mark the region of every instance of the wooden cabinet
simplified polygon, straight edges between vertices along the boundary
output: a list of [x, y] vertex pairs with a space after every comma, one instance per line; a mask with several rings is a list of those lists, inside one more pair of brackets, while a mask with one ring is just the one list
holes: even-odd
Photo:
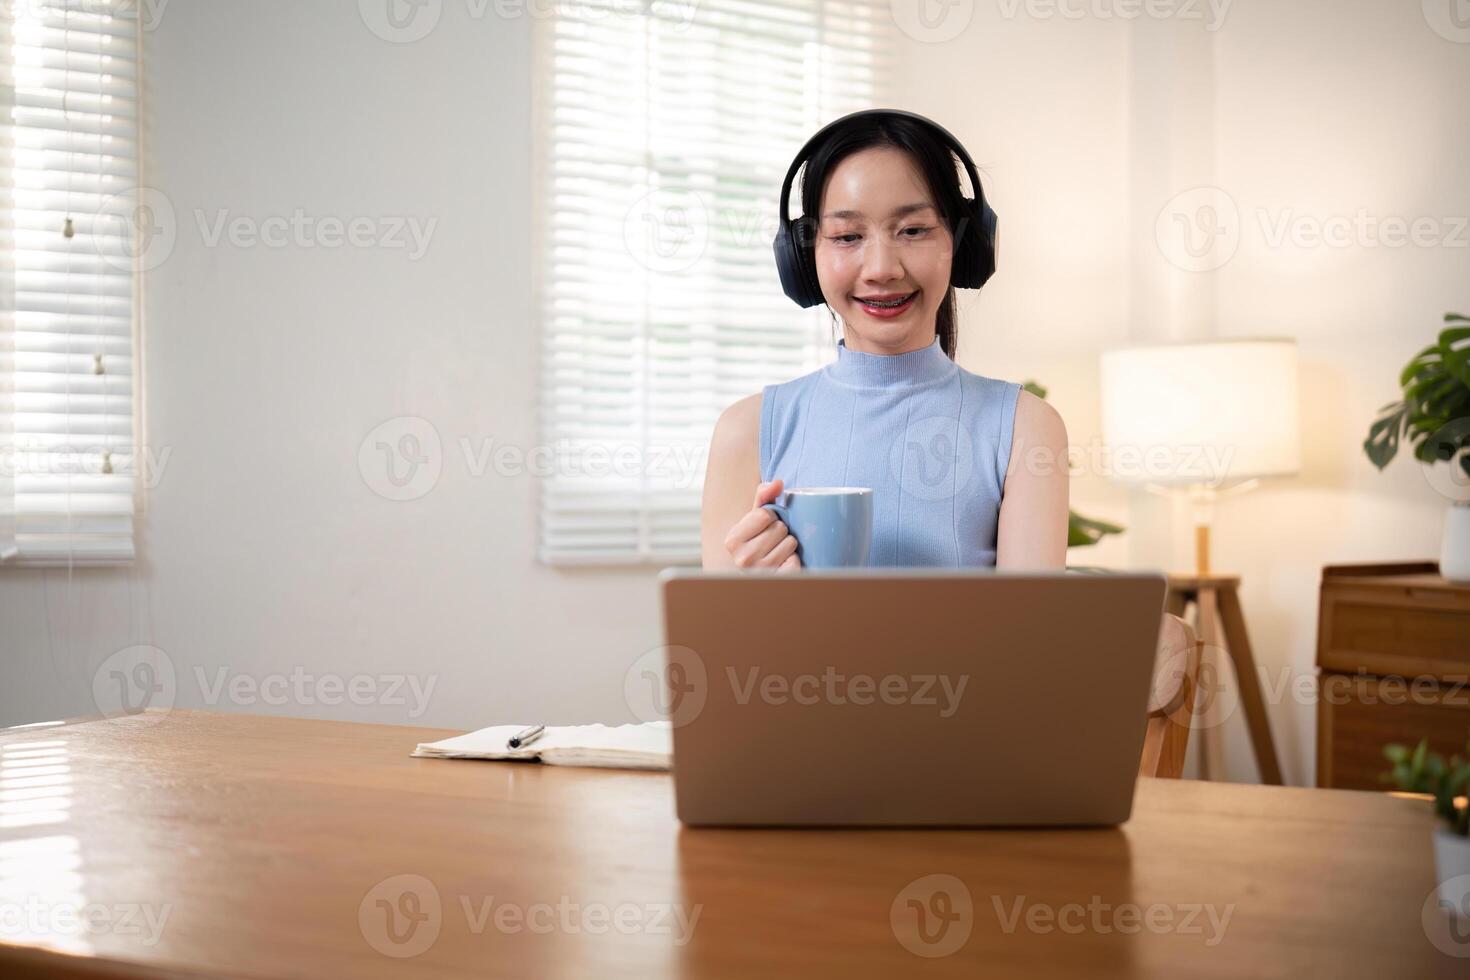
[[1320, 591], [1317, 658], [1318, 674], [1317, 785], [1327, 788], [1385, 789], [1378, 775], [1389, 768], [1381, 749], [1388, 742], [1414, 743], [1427, 735], [1432, 748], [1448, 756], [1457, 751], [1463, 755], [1470, 732], [1470, 586], [1455, 585], [1440, 577], [1436, 563], [1337, 565], [1324, 568]]

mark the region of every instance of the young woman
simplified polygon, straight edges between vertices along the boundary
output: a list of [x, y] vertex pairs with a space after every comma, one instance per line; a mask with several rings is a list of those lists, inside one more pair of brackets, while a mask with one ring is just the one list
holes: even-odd
[[963, 217], [962, 192], [950, 146], [934, 128], [907, 114], [865, 113], [838, 122], [807, 157], [801, 195], [804, 215], [817, 215], [812, 259], [823, 299], [842, 332], [836, 363], [737, 401], [721, 414], [713, 434], [702, 506], [702, 567], [800, 569], [795, 539], [773, 512], [762, 507], [788, 486], [862, 486], [874, 488], [873, 566], [993, 566], [1003, 569], [1062, 569], [1065, 565], [1069, 502], [1066, 429], [1058, 412], [1018, 384], [972, 374], [954, 363], [958, 328], [951, 274], [957, 236], [983, 234]]

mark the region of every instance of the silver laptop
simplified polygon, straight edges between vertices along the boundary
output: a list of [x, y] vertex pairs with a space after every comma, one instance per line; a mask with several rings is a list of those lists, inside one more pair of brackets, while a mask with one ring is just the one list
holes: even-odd
[[665, 633], [664, 706], [672, 725], [677, 816], [687, 825], [756, 826], [1110, 826], [1130, 816], [1168, 580], [1161, 572], [1093, 574], [920, 568], [721, 572], [669, 568], [659, 576]]

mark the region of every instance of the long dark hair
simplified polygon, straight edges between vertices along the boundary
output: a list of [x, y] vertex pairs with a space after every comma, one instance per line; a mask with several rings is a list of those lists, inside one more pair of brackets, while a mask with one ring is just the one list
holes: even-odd
[[[958, 251], [958, 234], [978, 234], [978, 230], [961, 222], [963, 196], [955, 157], [946, 142], [924, 124], [903, 116], [868, 116], [859, 117], [839, 126], [811, 153], [803, 170], [800, 189], [803, 227], [798, 230], [813, 244], [813, 260], [821, 204], [819, 198], [828, 176], [844, 158], [869, 147], [892, 147], [906, 152], [917, 167], [951, 235], [956, 237], [956, 255]], [[936, 330], [944, 353], [954, 360], [957, 343], [957, 318], [955, 288], [950, 285], [937, 309]]]

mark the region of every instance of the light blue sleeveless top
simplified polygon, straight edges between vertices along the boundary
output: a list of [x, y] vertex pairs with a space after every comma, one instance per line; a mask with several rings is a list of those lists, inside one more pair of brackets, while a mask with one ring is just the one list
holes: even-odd
[[874, 533], [870, 566], [995, 566], [999, 509], [1012, 442], [1015, 407], [1022, 385], [972, 374], [949, 360], [936, 337], [929, 347], [892, 356], [851, 351], [839, 340], [838, 360], [804, 376], [763, 388], [759, 442], [761, 481], [783, 478], [785, 488], [853, 486], [874, 489]]

